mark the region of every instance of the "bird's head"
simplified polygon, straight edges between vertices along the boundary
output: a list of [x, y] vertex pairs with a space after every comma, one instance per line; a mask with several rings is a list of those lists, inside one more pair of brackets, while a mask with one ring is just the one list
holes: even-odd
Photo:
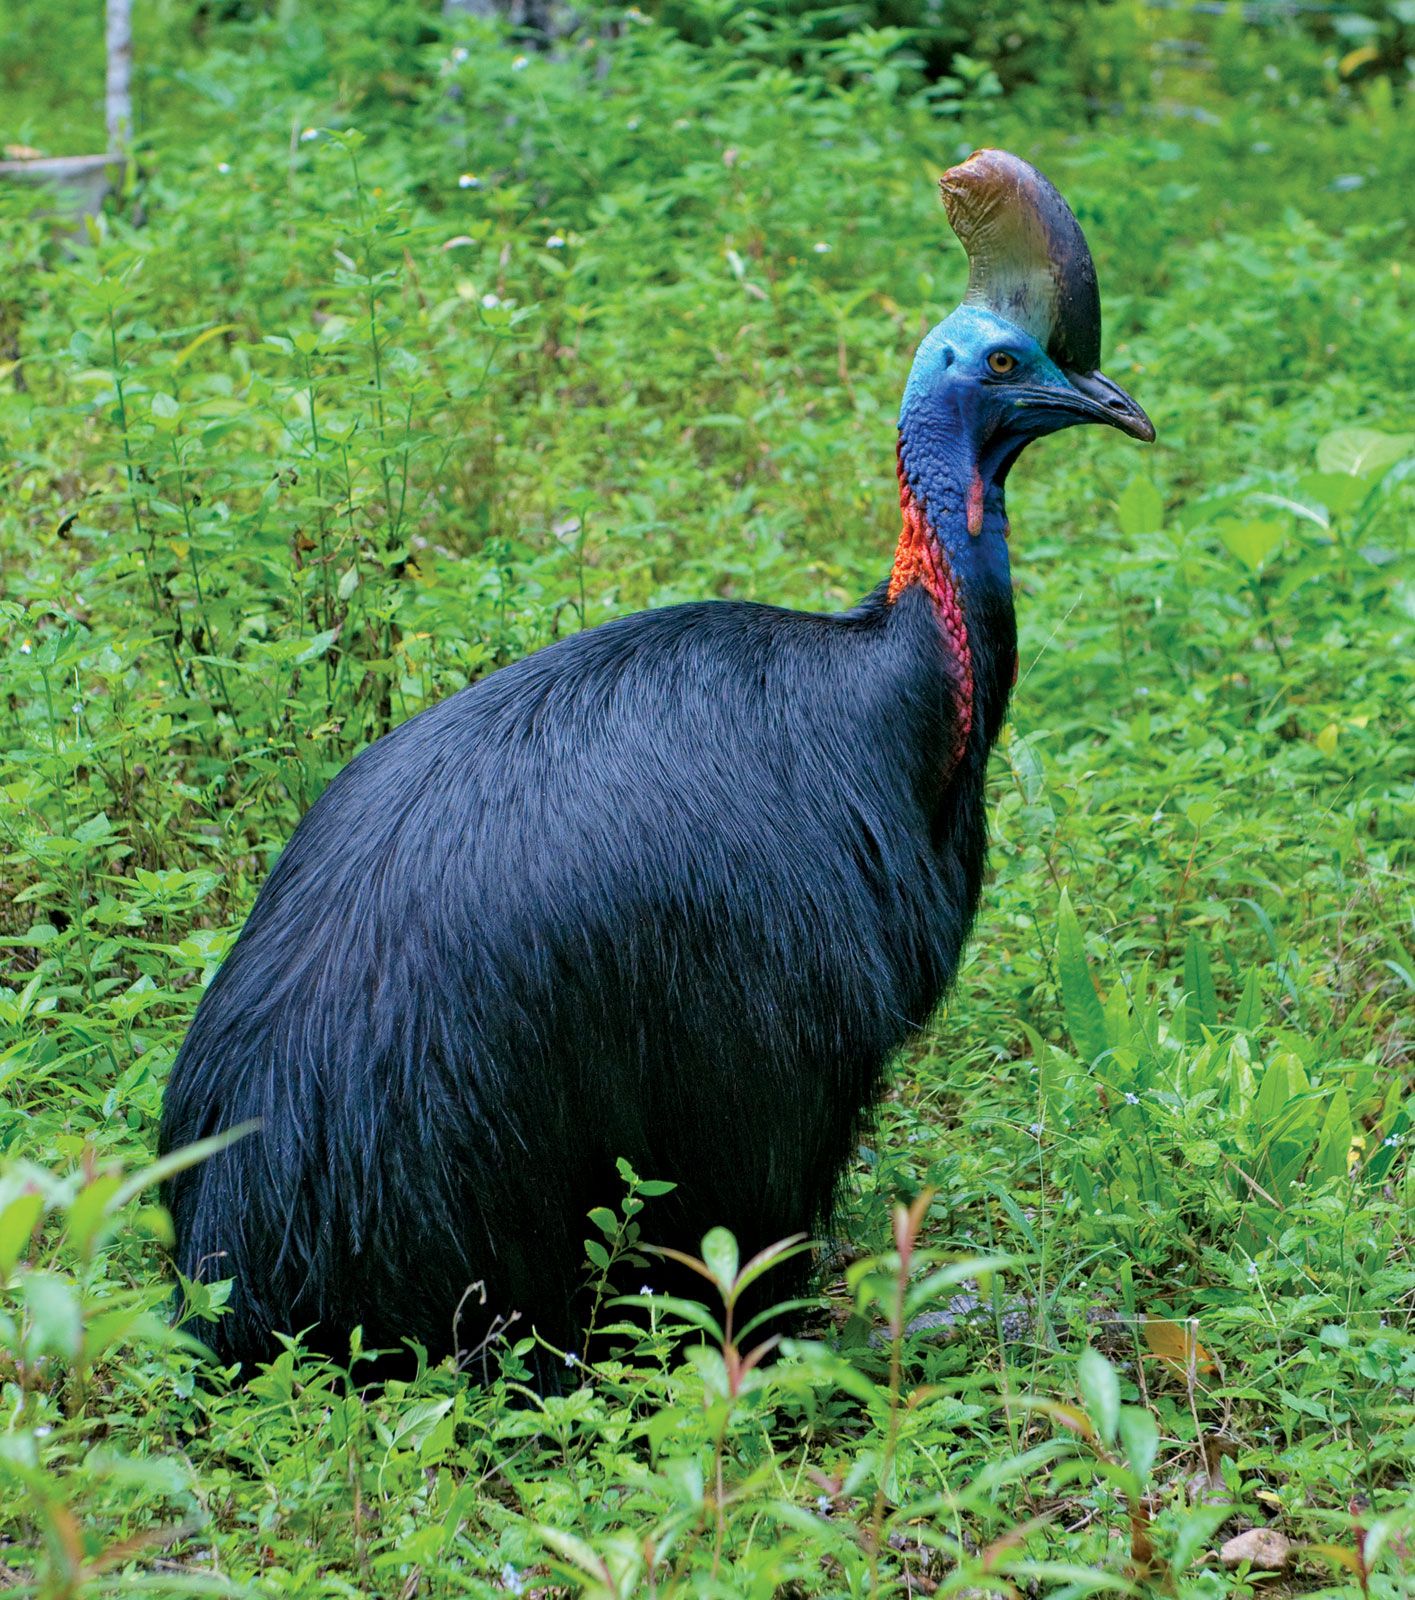
[[982, 149], [945, 174], [940, 183], [948, 218], [969, 256], [970, 276], [963, 303], [925, 337], [916, 355], [901, 409], [901, 427], [912, 433], [969, 440], [984, 477], [1001, 476], [1023, 446], [1035, 438], [1078, 423], [1103, 422], [1147, 443], [1155, 438], [1154, 427], [1138, 403], [1099, 370], [1101, 323], [1099, 292], [1092, 258], [1076, 219], [1055, 187], [1035, 168], [1008, 152]]

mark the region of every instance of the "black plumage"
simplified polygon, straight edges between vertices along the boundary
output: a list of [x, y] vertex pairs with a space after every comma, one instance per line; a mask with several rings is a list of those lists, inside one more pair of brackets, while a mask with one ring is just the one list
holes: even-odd
[[[300, 823], [198, 1011], [168, 1084], [161, 1143], [167, 1151], [254, 1119], [260, 1128], [167, 1184], [183, 1273], [234, 1279], [230, 1309], [207, 1336], [220, 1357], [250, 1362], [275, 1353], [275, 1332], [314, 1328], [314, 1343], [341, 1355], [356, 1324], [369, 1347], [418, 1342], [434, 1357], [473, 1350], [513, 1313], [553, 1346], [573, 1350], [582, 1334], [586, 1212], [619, 1198], [616, 1159], [677, 1186], [643, 1213], [645, 1238], [692, 1253], [710, 1226], [729, 1226], [746, 1252], [823, 1226], [890, 1057], [940, 1002], [977, 908], [985, 858], [984, 776], [1017, 666], [1003, 481], [1029, 439], [1086, 420], [1153, 437], [1145, 414], [1101, 373], [1065, 370], [1046, 349], [1100, 348], [1093, 269], [1066, 205], [1031, 167], [995, 151], [949, 173], [944, 191], [978, 242], [968, 300], [920, 346], [901, 409], [899, 465], [903, 530], [891, 580], [849, 613], [813, 616], [750, 603], [708, 602], [623, 618], [551, 646], [427, 710], [356, 757]], [[1025, 226], [989, 235], [1022, 192], [1038, 197]], [[986, 306], [993, 273], [1026, 329]], [[784, 1298], [805, 1282], [800, 1261], [765, 1291]], [[1069, 344], [1052, 324], [1079, 305]]]
[[[551, 646], [418, 715], [352, 761], [298, 827], [199, 1011], [168, 1089], [163, 1144], [170, 1149], [253, 1117], [263, 1130], [176, 1179], [168, 1189], [185, 1272], [236, 1279], [231, 1310], [206, 1337], [224, 1359], [271, 1355], [271, 1330], [315, 1325], [336, 1350], [359, 1323], [369, 1346], [416, 1339], [436, 1355], [476, 1346], [491, 1316], [513, 1311], [562, 1349], [576, 1342], [586, 1211], [619, 1196], [615, 1158], [680, 1186], [645, 1213], [647, 1237], [694, 1250], [710, 1225], [728, 1225], [748, 1251], [822, 1222], [887, 1058], [935, 1006], [969, 927], [983, 874], [983, 770], [1006, 690], [992, 668], [967, 758], [940, 784], [956, 732], [951, 672], [927, 596], [919, 589], [890, 606], [881, 591], [852, 614], [814, 617], [746, 603], [691, 604], [616, 621]], [[1001, 596], [996, 630], [1010, 667], [1010, 599]]]

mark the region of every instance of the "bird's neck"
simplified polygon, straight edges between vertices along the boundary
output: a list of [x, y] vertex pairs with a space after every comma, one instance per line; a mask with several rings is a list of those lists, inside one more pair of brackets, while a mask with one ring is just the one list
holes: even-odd
[[916, 584], [928, 593], [953, 671], [959, 756], [966, 750], [976, 728], [989, 745], [996, 736], [1015, 673], [1015, 640], [1003, 481], [1006, 470], [964, 441], [940, 445], [936, 434], [920, 442], [906, 426], [900, 430], [897, 461], [903, 522], [887, 595], [891, 603]]

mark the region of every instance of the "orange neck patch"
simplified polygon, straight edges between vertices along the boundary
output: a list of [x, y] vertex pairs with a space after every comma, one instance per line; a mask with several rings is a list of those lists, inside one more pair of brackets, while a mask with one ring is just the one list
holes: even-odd
[[901, 453], [897, 462], [903, 523], [887, 595], [890, 603], [914, 583], [922, 585], [932, 600], [940, 628], [956, 670], [955, 703], [958, 730], [954, 753], [955, 762], [965, 753], [972, 727], [974, 699], [974, 675], [971, 649], [959, 585], [945, 553], [907, 479]]

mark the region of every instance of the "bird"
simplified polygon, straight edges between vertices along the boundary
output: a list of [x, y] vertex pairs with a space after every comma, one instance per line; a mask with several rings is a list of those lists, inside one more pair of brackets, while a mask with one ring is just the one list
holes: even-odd
[[[929, 1021], [949, 986], [979, 903], [987, 848], [984, 777], [1018, 671], [1004, 484], [1027, 444], [1072, 425], [1100, 422], [1147, 443], [1155, 430], [1139, 404], [1100, 371], [1101, 303], [1082, 228], [1050, 180], [1014, 153], [981, 149], [941, 177], [942, 202], [970, 265], [963, 302], [922, 338], [902, 393], [896, 454], [901, 526], [889, 576], [852, 609], [818, 614], [729, 599], [681, 604], [609, 620], [511, 663], [416, 715], [357, 754], [298, 823], [197, 1010], [166, 1085], [159, 1147], [164, 1156], [225, 1132], [224, 1146], [166, 1179], [175, 1266], [191, 1280], [230, 1280], [229, 1299], [203, 1337], [218, 1362], [252, 1373], [293, 1335], [338, 1358], [360, 1328], [363, 1348], [470, 1365], [507, 1338], [533, 1334], [529, 1381], [547, 1391], [587, 1331], [586, 1213], [622, 1195], [621, 1161], [666, 1190], [639, 1217], [645, 1241], [691, 1255], [711, 1227], [729, 1228], [745, 1255], [794, 1236], [822, 1237], [898, 1050]], [[781, 1299], [808, 1288], [812, 1261], [799, 1255], [773, 1275]]]

